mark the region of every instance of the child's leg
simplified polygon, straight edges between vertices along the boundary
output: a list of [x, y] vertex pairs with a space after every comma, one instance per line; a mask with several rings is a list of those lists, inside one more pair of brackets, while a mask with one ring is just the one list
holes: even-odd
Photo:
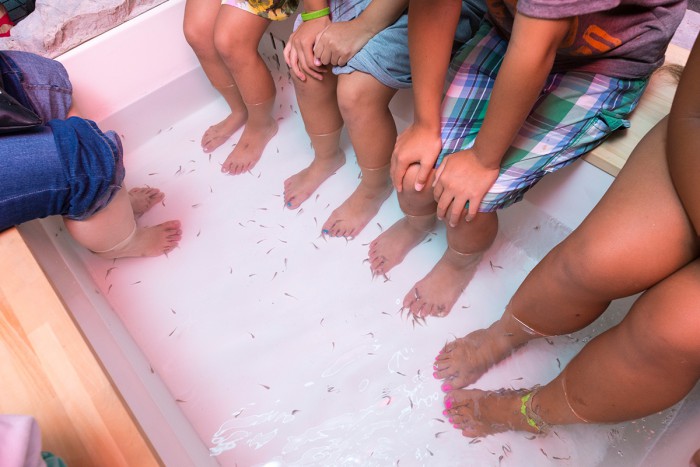
[[370, 267], [374, 275], [384, 275], [395, 266], [403, 261], [406, 255], [428, 235], [434, 227], [436, 219], [436, 204], [430, 187], [434, 178], [434, 170], [425, 188], [421, 192], [415, 191], [415, 181], [418, 171], [418, 164], [409, 167], [404, 178], [402, 190], [397, 196], [401, 208], [405, 216], [381, 234], [370, 244], [369, 253]]
[[509, 429], [534, 431], [533, 427], [527, 424], [527, 416], [538, 426], [591, 422], [598, 423], [617, 423], [646, 416], [667, 408], [681, 400], [696, 384], [700, 376], [700, 342], [697, 338], [700, 329], [700, 260], [695, 260], [644, 293], [620, 324], [591, 341], [570, 363], [561, 375], [545, 386], [535, 390], [525, 404], [525, 415], [520, 413], [522, 393], [457, 390], [449, 393], [446, 397], [450, 419], [467, 436], [479, 436]]
[[[636, 147], [625, 166], [603, 198], [579, 227], [536, 266], [515, 293], [502, 318], [487, 329], [476, 331], [447, 345], [436, 358], [436, 378], [446, 379], [446, 389], [465, 387], [474, 382], [490, 367], [512, 353], [517, 347], [538, 336], [571, 333], [583, 328], [600, 316], [612, 300], [645, 290], [677, 270], [698, 254], [698, 242], [672, 185], [665, 158], [666, 121], [662, 121]], [[650, 209], [651, 201], [664, 209]]]
[[217, 18], [214, 37], [216, 48], [235, 80], [248, 112], [248, 117], [244, 131], [236, 146], [222, 165], [222, 172], [236, 175], [248, 171], [256, 164], [269, 140], [276, 134], [278, 127], [272, 113], [276, 91], [271, 74], [258, 51], [259, 42], [269, 24], [270, 20], [228, 5], [223, 5]]
[[214, 34], [216, 19], [221, 8], [221, 2], [217, 0], [187, 0], [185, 7], [184, 24], [184, 34], [187, 41], [197, 56], [203, 70], [211, 83], [219, 92], [228, 104], [231, 112], [225, 119], [209, 128], [202, 137], [201, 146], [205, 152], [212, 152], [229, 138], [237, 130], [244, 124], [247, 118], [247, 111], [233, 77], [228, 68], [215, 48], [214, 39]]
[[293, 73], [292, 75], [298, 103], [302, 117], [314, 151], [314, 158], [310, 166], [287, 179], [284, 185], [284, 195], [285, 205], [292, 209], [298, 208], [329, 177], [345, 163], [345, 156], [339, 145], [343, 122], [338, 106], [336, 88], [338, 78], [329, 71], [324, 76], [323, 80], [309, 79], [302, 83]]
[[[484, 251], [488, 249], [495, 239], [498, 228], [498, 221], [496, 213], [479, 213], [470, 223], [460, 222], [455, 228], [446, 224], [448, 248], [438, 262], [426, 276], [414, 285], [411, 291], [404, 297], [403, 306], [412, 314], [419, 317], [434, 316], [443, 317], [449, 313], [459, 297], [473, 277]], [[466, 215], [466, 210], [459, 216], [463, 219]]]
[[355, 237], [377, 213], [392, 190], [389, 175], [389, 167], [397, 133], [395, 122], [388, 106], [397, 90], [386, 86], [369, 74], [357, 71], [349, 74], [343, 74], [338, 77], [338, 102], [352, 142], [362, 174], [359, 186], [342, 205], [335, 209], [323, 227], [323, 233], [335, 237], [340, 236], [350, 238]]
[[106, 258], [136, 257], [143, 256], [157, 256], [169, 252], [177, 246], [181, 237], [180, 222], [175, 220], [168, 221], [152, 227], [137, 227], [135, 217], [140, 210], [149, 208], [155, 203], [149, 191], [133, 191], [129, 194], [123, 187], [105, 208], [99, 211], [86, 220], [78, 221], [65, 218], [65, 225], [69, 232], [78, 243], [98, 254]]

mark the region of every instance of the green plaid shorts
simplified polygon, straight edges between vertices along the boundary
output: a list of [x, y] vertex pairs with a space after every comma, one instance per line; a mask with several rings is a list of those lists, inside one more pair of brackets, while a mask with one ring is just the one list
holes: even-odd
[[[499, 176], [479, 207], [480, 212], [492, 212], [520, 201], [527, 190], [533, 186], [545, 175], [569, 164], [601, 143], [616, 129], [629, 127], [628, 115], [636, 107], [649, 79], [621, 79], [593, 73], [579, 72], [550, 73], [538, 100], [504, 157]], [[484, 22], [475, 36], [460, 49], [452, 60], [450, 68], [450, 84], [443, 102], [442, 119], [442, 150], [435, 167], [448, 155], [471, 147], [482, 124], [496, 77], [504, 57], [508, 43], [488, 22]]]

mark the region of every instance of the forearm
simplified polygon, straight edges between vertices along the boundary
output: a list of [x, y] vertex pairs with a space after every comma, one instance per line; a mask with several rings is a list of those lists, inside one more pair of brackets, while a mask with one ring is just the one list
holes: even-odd
[[700, 175], [700, 41], [696, 41], [680, 81], [669, 116], [667, 147], [667, 155], [670, 173], [675, 188], [688, 215], [695, 229], [696, 234], [700, 235], [700, 185], [697, 180]]
[[[495, 168], [499, 167], [504, 156], [538, 99], [553, 65], [558, 44], [568, 28], [566, 20], [558, 21], [548, 21], [525, 18], [518, 26], [517, 20], [501, 67], [497, 76], [482, 127], [478, 134], [473, 147], [475, 153], [484, 167]], [[533, 40], [530, 31], [536, 28], [543, 33], [540, 40]], [[532, 28], [533, 22], [540, 23]]]
[[414, 99], [414, 123], [434, 131], [440, 132], [441, 106], [446, 77], [454, 38], [461, 11], [461, 0], [410, 0], [409, 15], [409, 47]]
[[367, 7], [355, 20], [361, 23], [366, 30], [372, 35], [375, 35], [395, 22], [408, 7], [409, 0], [372, 0]]

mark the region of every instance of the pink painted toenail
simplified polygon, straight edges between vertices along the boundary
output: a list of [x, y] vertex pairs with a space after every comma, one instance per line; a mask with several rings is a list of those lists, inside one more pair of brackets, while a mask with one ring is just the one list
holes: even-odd
[[445, 399], [445, 406], [448, 410], [452, 408], [452, 404], [453, 404], [452, 400], [448, 398], [449, 399]]
[[447, 410], [443, 410], [442, 414], [446, 416], [448, 415], [448, 411]]
[[448, 392], [452, 390], [452, 386], [450, 384], [446, 383], [442, 385], [441, 388], [443, 392]]
[[433, 376], [435, 379], [439, 379], [438, 374], [437, 376], [437, 372], [433, 372]]

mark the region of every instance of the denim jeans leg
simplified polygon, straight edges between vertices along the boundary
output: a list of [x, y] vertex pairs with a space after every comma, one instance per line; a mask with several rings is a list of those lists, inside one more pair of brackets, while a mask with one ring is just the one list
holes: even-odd
[[0, 72], [5, 90], [26, 107], [30, 108], [41, 117], [44, 122], [57, 118], [65, 119], [72, 103], [72, 87], [66, 70], [60, 62], [30, 53], [19, 51], [0, 51]]

